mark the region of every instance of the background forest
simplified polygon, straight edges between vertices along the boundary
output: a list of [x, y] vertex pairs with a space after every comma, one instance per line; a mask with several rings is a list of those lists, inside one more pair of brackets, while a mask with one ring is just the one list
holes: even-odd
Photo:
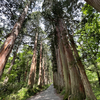
[[60, 95], [63, 95], [64, 100], [100, 100], [100, 41], [100, 18], [99, 7], [94, 5], [98, 2], [91, 4], [91, 0], [86, 0], [86, 2], [83, 0], [0, 0], [0, 100], [25, 100], [31, 96], [35, 95], [36, 93], [44, 90], [48, 88], [52, 83]]

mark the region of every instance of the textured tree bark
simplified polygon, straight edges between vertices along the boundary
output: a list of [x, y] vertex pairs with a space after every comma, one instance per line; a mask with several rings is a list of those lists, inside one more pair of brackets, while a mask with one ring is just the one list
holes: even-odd
[[64, 50], [64, 46], [61, 40], [60, 43], [60, 50], [61, 58], [63, 65], [64, 78], [65, 82], [66, 94], [67, 99], [68, 97], [71, 93], [71, 84], [70, 75], [69, 71], [68, 64], [66, 56], [66, 51]]
[[58, 86], [59, 83], [58, 82], [58, 78], [57, 75], [58, 77], [57, 72], [55, 72], [55, 87], [57, 90]]
[[92, 88], [88, 79], [85, 71], [84, 66], [82, 63], [77, 50], [76, 47], [73, 37], [69, 34], [69, 38], [70, 38], [71, 45], [73, 49], [75, 56], [78, 66], [81, 76], [82, 81], [85, 89], [86, 97], [87, 98], [90, 100], [96, 100], [96, 98], [92, 90]]
[[60, 53], [60, 48], [59, 50], [59, 59], [60, 67], [59, 67], [60, 79], [59, 79], [61, 87], [61, 90], [65, 87], [64, 82], [63, 69], [62, 61]]
[[68, 48], [67, 46], [66, 49], [66, 54], [68, 59], [68, 63], [70, 71], [71, 83], [71, 90], [72, 94], [73, 94], [71, 98], [73, 98], [71, 100], [77, 99], [75, 100], [81, 100], [85, 99], [84, 87], [83, 86], [79, 73], [77, 71], [74, 57], [72, 52], [70, 46], [69, 47], [67, 43]]
[[61, 63], [60, 56], [59, 47], [57, 50], [57, 64], [58, 62], [57, 66], [58, 64], [57, 68], [58, 80], [58, 92], [59, 92], [63, 89], [61, 85], [62, 78], [61, 77]]
[[71, 100], [84, 100], [85, 98], [84, 88], [81, 80], [80, 76], [77, 71], [74, 57], [70, 46], [68, 40], [68, 38], [66, 38], [66, 32], [61, 19], [60, 18], [58, 24], [59, 30], [56, 30], [59, 32], [60, 30], [60, 34], [61, 32], [63, 42], [66, 47], [66, 54], [68, 63], [68, 67], [70, 71], [71, 85]]
[[60, 35], [60, 33], [58, 32], [60, 32], [57, 26], [56, 28], [58, 39], [58, 45], [60, 49], [60, 57], [62, 62], [64, 75], [65, 85], [66, 91], [66, 95], [67, 99], [68, 97], [71, 93], [71, 87], [70, 76], [68, 67], [67, 60], [65, 52], [62, 41]]
[[34, 70], [34, 82], [36, 85], [36, 76], [37, 72], [36, 74], [37, 64], [37, 55], [35, 61], [35, 66], [36, 66]]
[[0, 80], [5, 67], [5, 65], [11, 52], [16, 39], [16, 37], [17, 37], [22, 25], [28, 10], [28, 5], [30, 4], [26, 5], [26, 6], [23, 12], [14, 26], [11, 32], [7, 37], [7, 38], [2, 46], [0, 50]]
[[56, 78], [55, 73], [57, 72], [53, 72], [53, 83], [55, 89], [56, 87]]
[[35, 75], [36, 69], [35, 71], [36, 67], [36, 58], [37, 44], [38, 32], [36, 32], [34, 46], [33, 54], [32, 61], [30, 71], [28, 81], [28, 85], [31, 89], [32, 88], [35, 81]]
[[55, 78], [55, 72], [53, 72], [53, 81], [54, 89], [56, 87]]
[[88, 4], [95, 8], [96, 10], [100, 12], [100, 0], [85, 0]]
[[59, 56], [58, 51], [59, 49], [55, 47], [56, 58], [57, 62], [57, 66], [56, 77], [56, 81], [57, 85], [56, 83], [56, 88], [58, 91], [59, 92], [60, 92], [60, 88], [62, 88], [58, 85], [60, 85], [59, 76], [59, 71], [58, 70], [60, 69], [58, 69], [60, 65], [59, 64]]
[[41, 88], [42, 86], [42, 67], [41, 69], [42, 65], [41, 66], [42, 62], [42, 43], [41, 41], [40, 50], [40, 56], [39, 69], [39, 75], [38, 84]]
[[47, 84], [49, 84], [49, 64], [47, 67]]
[[43, 56], [42, 63], [42, 73], [43, 85], [45, 85], [45, 73], [44, 62], [44, 58]]

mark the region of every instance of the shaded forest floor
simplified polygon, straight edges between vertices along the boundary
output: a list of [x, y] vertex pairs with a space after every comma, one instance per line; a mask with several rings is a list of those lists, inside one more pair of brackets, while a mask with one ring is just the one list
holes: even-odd
[[26, 99], [31, 97], [32, 96], [36, 95], [38, 93], [47, 89], [50, 85], [50, 84], [43, 86], [41, 88], [38, 86], [37, 85], [32, 88], [34, 89], [28, 89], [28, 87], [27, 86], [20, 83], [20, 84], [17, 83], [13, 84], [9, 84], [3, 85], [1, 82], [0, 85], [0, 100], [26, 100]]

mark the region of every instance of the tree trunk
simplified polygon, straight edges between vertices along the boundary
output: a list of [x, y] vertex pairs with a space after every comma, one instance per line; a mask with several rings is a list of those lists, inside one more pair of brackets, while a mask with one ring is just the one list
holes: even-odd
[[59, 82], [61, 82], [60, 78], [61, 80], [60, 72], [61, 62], [59, 58], [60, 57], [59, 52], [59, 48], [56, 49], [55, 47], [56, 51], [55, 49], [56, 53], [57, 65], [57, 81], [56, 82], [58, 83], [56, 87], [56, 88], [58, 91], [59, 93], [61, 89], [61, 83]]
[[71, 83], [69, 70], [67, 62], [67, 60], [65, 52], [62, 41], [60, 39], [60, 44], [59, 42], [60, 46], [60, 53], [63, 66], [64, 78], [65, 82], [66, 94], [67, 99], [68, 97], [71, 93]]
[[43, 85], [45, 85], [45, 73], [44, 62], [44, 58], [43, 56], [42, 63], [42, 73]]
[[0, 80], [2, 76], [2, 74], [3, 72], [7, 61], [9, 56], [11, 52], [16, 39], [16, 37], [17, 37], [22, 25], [28, 10], [28, 5], [30, 4], [26, 5], [26, 6], [23, 12], [14, 26], [10, 34], [7, 35], [7, 38], [2, 46], [0, 50]]
[[49, 83], [49, 63], [47, 66], [47, 86]]
[[95, 8], [96, 10], [100, 12], [100, 0], [85, 0], [88, 4]]
[[96, 98], [93, 92], [89, 81], [85, 71], [84, 66], [82, 63], [77, 50], [76, 47], [73, 37], [69, 34], [71, 45], [73, 49], [75, 56], [78, 66], [81, 76], [83, 84], [85, 89], [86, 97], [90, 100], [96, 100]]
[[54, 72], [53, 75], [54, 77], [53, 78], [54, 88], [58, 88], [58, 81], [57, 76], [57, 72]]
[[36, 67], [36, 58], [37, 44], [38, 32], [37, 32], [35, 36], [34, 48], [33, 52], [33, 56], [30, 70], [28, 81], [28, 85], [31, 89], [32, 88], [35, 81], [35, 77]]
[[64, 77], [65, 83], [66, 95], [67, 99], [68, 97], [71, 93], [71, 87], [70, 76], [68, 67], [67, 60], [65, 53], [65, 52], [62, 41], [60, 37], [60, 34], [58, 30], [58, 27], [56, 27], [58, 39], [58, 44], [60, 51], [60, 57], [63, 67]]
[[55, 89], [55, 72], [53, 72], [53, 85]]
[[81, 80], [80, 76], [77, 71], [75, 61], [73, 54], [73, 53], [69, 44], [68, 39], [67, 37], [66, 39], [66, 32], [61, 19], [59, 19], [59, 22], [57, 28], [58, 26], [57, 32], [61, 31], [59, 32], [61, 33], [63, 42], [66, 47], [66, 54], [68, 63], [68, 67], [70, 71], [71, 85], [71, 91], [72, 95], [71, 96], [71, 100], [84, 100], [85, 98], [84, 88]]
[[75, 100], [81, 100], [85, 99], [84, 87], [83, 86], [79, 73], [77, 71], [74, 57], [70, 47], [68, 43], [68, 42], [67, 40], [66, 54], [68, 59], [68, 63], [70, 71], [71, 83], [71, 89], [73, 96], [72, 94], [72, 99], [71, 100], [77, 99]]
[[60, 80], [61, 90], [63, 89], [65, 85], [64, 86], [64, 81], [63, 70], [63, 66], [61, 57], [60, 52], [60, 48], [58, 52], [59, 52], [59, 61], [60, 67], [58, 68], [60, 76]]
[[41, 88], [42, 86], [42, 70], [41, 66], [42, 68], [41, 62], [42, 64], [42, 43], [41, 41], [40, 50], [40, 56], [39, 69], [39, 74], [38, 85], [40, 85]]
[[57, 51], [58, 53], [58, 63], [59, 65], [57, 69], [59, 70], [57, 70], [58, 72], [58, 77], [59, 87], [58, 85], [59, 89], [59, 93], [62, 89], [61, 82], [62, 81], [61, 78], [62, 80], [61, 75], [61, 63], [60, 56], [59, 47]]

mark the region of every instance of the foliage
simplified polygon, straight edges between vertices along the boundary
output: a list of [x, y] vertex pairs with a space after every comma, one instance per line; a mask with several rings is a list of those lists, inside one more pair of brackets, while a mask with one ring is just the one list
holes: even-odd
[[[100, 72], [100, 23], [100, 14], [87, 4], [84, 4], [84, 8], [83, 5], [79, 0], [44, 0], [45, 1], [37, 0], [38, 1], [31, 0], [35, 2], [36, 3], [31, 3], [31, 7], [30, 7], [27, 15], [20, 31], [20, 36], [16, 39], [16, 43], [10, 56], [6, 64], [5, 68], [0, 84], [0, 100], [24, 100], [37, 93], [38, 92], [42, 91], [48, 87], [50, 85], [46, 85], [41, 88], [37, 86], [39, 70], [39, 64], [40, 54], [39, 56], [40, 43], [42, 40], [43, 44], [43, 55], [45, 59], [44, 63], [46, 72], [46, 75], [52, 79], [53, 77], [52, 70], [53, 72], [57, 71], [57, 66], [55, 45], [57, 46], [58, 41], [57, 40], [54, 26], [58, 24], [58, 20], [59, 18], [63, 19], [68, 29], [70, 34], [73, 34], [75, 31], [74, 38], [76, 41], [78, 51], [86, 70], [87, 75], [92, 87], [95, 94], [98, 100], [100, 99], [100, 86], [99, 82]], [[28, 1], [26, 0], [1, 0], [0, 3], [0, 23], [0, 46], [1, 46], [6, 38], [7, 34], [10, 33], [11, 30], [21, 13]], [[28, 89], [27, 84], [28, 76], [30, 69], [33, 53], [34, 44], [34, 40], [35, 34], [37, 31], [39, 34], [38, 40], [37, 55], [36, 84], [35, 83], [32, 89]], [[13, 52], [16, 51], [16, 47], [21, 37], [23, 37], [22, 41], [19, 48], [15, 62], [11, 71], [9, 75], [7, 73], [10, 65], [13, 58]], [[7, 84], [3, 85], [3, 82], [6, 76], [8, 76], [9, 80]], [[61, 93], [61, 95], [65, 95], [63, 99], [66, 99], [66, 95], [65, 90], [64, 88]], [[39, 2], [42, 4], [42, 10], [39, 9], [41, 9]], [[79, 9], [82, 8], [81, 12], [81, 13], [77, 12], [81, 10]], [[82, 15], [80, 20], [80, 16], [82, 12]], [[43, 30], [41, 29], [44, 28]]]
[[99, 81], [100, 74], [99, 60], [100, 56], [99, 54], [100, 48], [100, 28], [99, 30], [100, 24], [99, 25], [100, 21], [99, 19], [100, 15], [100, 14], [95, 11], [90, 5], [87, 4], [86, 3], [82, 9], [82, 19], [80, 25], [80, 26], [77, 30], [77, 32], [73, 35], [77, 38], [78, 50], [84, 65], [85, 65], [86, 73], [90, 82], [94, 92], [98, 100], [100, 99], [100, 92], [99, 94], [100, 88], [99, 88], [100, 86], [99, 84], [100, 80]]
[[17, 84], [19, 83], [15, 84], [8, 84], [5, 86], [1, 86], [0, 89], [2, 89], [2, 92], [0, 94], [0, 100], [25, 100], [31, 96], [35, 95], [37, 92], [40, 92], [47, 89], [50, 85], [51, 84], [46, 85], [41, 88], [38, 87], [40, 86], [36, 86], [32, 89], [31, 90], [26, 87], [25, 84], [23, 87], [23, 84]]
[[98, 83], [98, 78], [96, 73], [94, 72], [92, 72], [88, 70], [86, 70], [86, 73], [90, 82], [94, 93], [97, 98], [97, 100], [99, 100], [100, 98], [100, 87]]

